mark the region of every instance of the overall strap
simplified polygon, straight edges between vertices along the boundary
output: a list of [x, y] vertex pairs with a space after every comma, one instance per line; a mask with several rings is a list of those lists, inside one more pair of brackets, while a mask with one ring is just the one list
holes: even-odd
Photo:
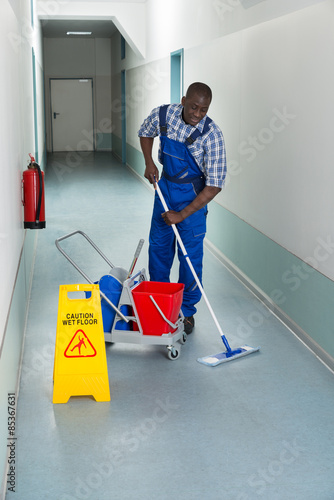
[[168, 105], [164, 105], [160, 107], [159, 114], [160, 131], [160, 135], [162, 136], [166, 136], [167, 134], [167, 127], [166, 118]]
[[185, 144], [188, 146], [194, 143], [196, 139], [200, 136], [204, 135], [209, 130], [209, 126], [212, 121], [212, 119], [208, 117], [206, 117], [206, 120], [204, 124], [203, 131], [201, 132], [197, 129], [185, 140]]

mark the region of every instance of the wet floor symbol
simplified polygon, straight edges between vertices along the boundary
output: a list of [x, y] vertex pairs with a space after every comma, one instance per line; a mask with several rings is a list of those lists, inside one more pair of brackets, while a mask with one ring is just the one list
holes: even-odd
[[73, 336], [64, 353], [64, 356], [68, 358], [93, 357], [97, 355], [96, 351], [94, 347], [85, 333], [81, 330], [77, 330], [74, 336]]

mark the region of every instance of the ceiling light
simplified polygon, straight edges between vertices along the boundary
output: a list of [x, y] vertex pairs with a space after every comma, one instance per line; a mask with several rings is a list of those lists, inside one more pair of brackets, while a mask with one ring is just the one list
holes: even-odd
[[87, 32], [73, 31], [69, 31], [68, 30], [67, 35], [90, 35], [93, 33], [91, 32]]

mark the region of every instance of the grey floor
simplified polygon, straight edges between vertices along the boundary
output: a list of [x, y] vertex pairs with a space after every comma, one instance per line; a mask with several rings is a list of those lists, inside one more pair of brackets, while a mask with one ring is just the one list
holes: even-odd
[[[53, 385], [52, 381], [59, 285], [84, 281], [54, 246], [55, 239], [77, 229], [84, 231], [95, 241], [115, 265], [129, 268], [139, 239], [146, 241], [136, 268], [147, 268], [147, 243], [153, 195], [129, 170], [106, 153], [90, 154], [79, 153], [71, 155], [57, 154], [50, 157], [46, 173], [47, 229], [39, 232], [35, 266], [25, 342], [18, 406], [17, 435], [17, 492], [6, 497], [24, 500], [122, 499], [137, 500], [193, 499], [234, 500], [269, 499], [334, 500], [334, 375], [282, 324], [209, 252], [205, 251], [204, 285], [211, 304], [233, 347], [246, 343], [254, 346], [261, 345], [260, 352], [213, 368], [198, 364], [196, 358], [225, 350], [203, 299], [199, 306], [195, 331], [187, 340], [178, 359], [170, 362], [163, 347], [122, 344], [106, 345], [111, 401], [98, 403], [88, 397], [73, 397], [65, 404], [52, 405]], [[79, 239], [68, 241], [68, 251], [93, 279], [98, 279], [109, 270], [100, 257]]]

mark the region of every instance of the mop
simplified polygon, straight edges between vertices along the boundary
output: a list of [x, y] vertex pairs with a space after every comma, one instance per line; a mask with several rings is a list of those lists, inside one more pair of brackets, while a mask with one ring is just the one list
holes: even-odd
[[132, 274], [138, 259], [140, 253], [144, 243], [144, 239], [140, 239], [132, 262], [126, 279], [128, 279]]
[[[259, 351], [260, 347], [253, 348], [247, 345], [232, 350], [220, 326], [203, 288], [187, 253], [181, 238], [175, 224], [172, 224], [172, 227], [183, 254], [195, 279], [209, 310], [219, 332], [222, 340], [226, 349], [224, 352], [222, 352], [196, 359], [198, 362], [210, 366], [216, 366], [224, 362], [227, 362], [245, 356], [254, 352]], [[157, 182], [154, 185], [161, 202], [166, 212], [170, 210], [168, 207]]]

